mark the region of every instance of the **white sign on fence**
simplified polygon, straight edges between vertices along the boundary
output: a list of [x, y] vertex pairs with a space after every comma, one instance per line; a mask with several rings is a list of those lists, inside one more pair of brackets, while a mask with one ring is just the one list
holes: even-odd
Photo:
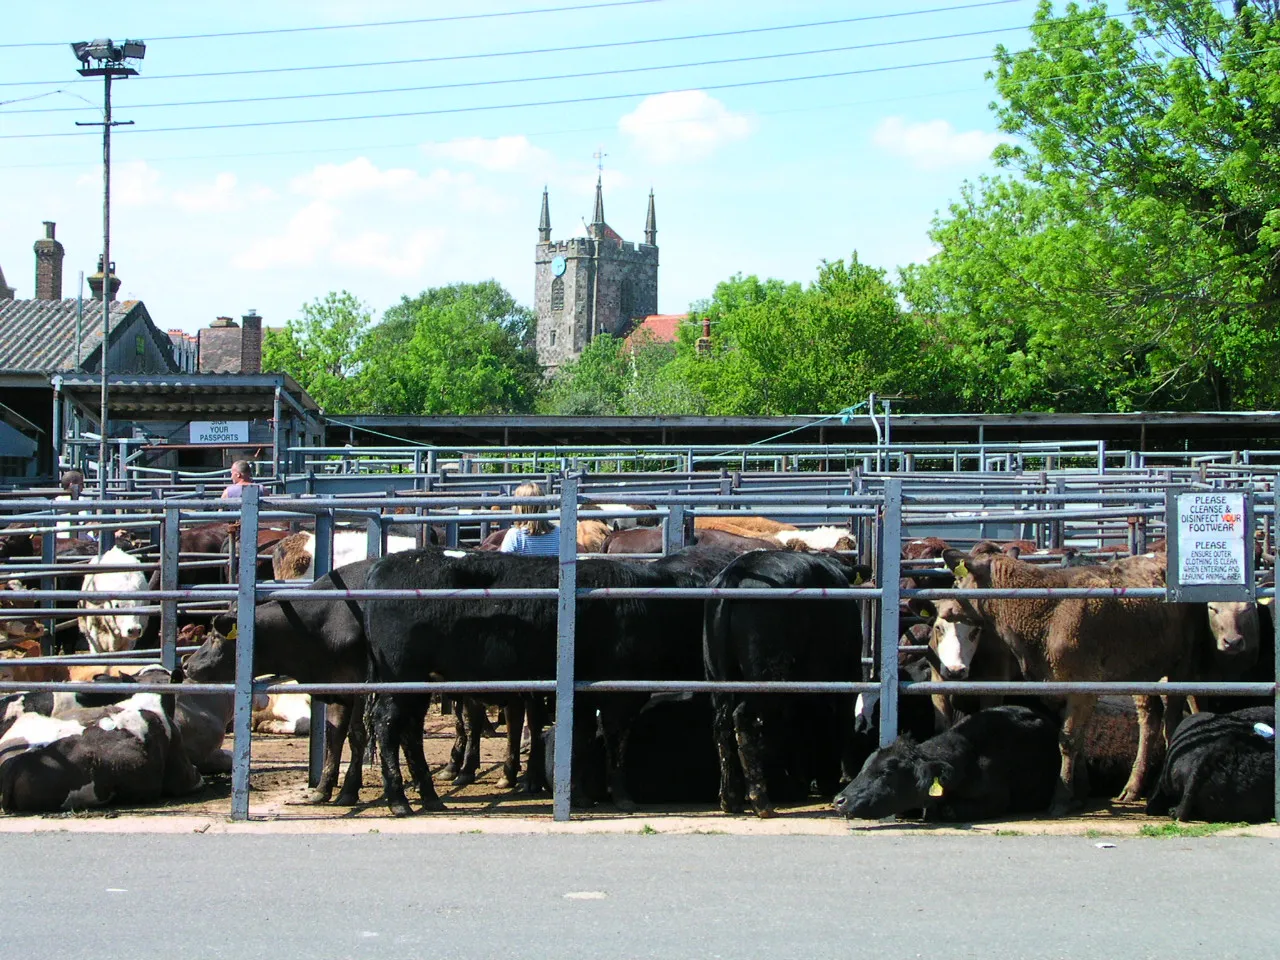
[[249, 423], [245, 421], [191, 421], [190, 426], [190, 444], [248, 443], [249, 438]]
[[1181, 585], [1238, 585], [1247, 583], [1245, 558], [1246, 536], [1244, 493], [1219, 491], [1209, 492], [1182, 493], [1177, 495], [1178, 581]]

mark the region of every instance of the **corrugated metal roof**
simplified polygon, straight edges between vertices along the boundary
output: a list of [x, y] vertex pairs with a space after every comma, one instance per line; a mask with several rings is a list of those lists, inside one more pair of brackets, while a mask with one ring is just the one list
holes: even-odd
[[[50, 372], [69, 371], [75, 369], [75, 349], [77, 300], [72, 298], [60, 300], [22, 300], [0, 301], [0, 371], [29, 371]], [[101, 338], [101, 301], [84, 301], [80, 353], [82, 361], [98, 348]], [[111, 326], [113, 331], [137, 309], [146, 310], [138, 299], [111, 303]]]

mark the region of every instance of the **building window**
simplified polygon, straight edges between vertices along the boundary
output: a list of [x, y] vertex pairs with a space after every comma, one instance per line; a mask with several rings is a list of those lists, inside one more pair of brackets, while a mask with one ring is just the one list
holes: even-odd
[[144, 335], [136, 335], [135, 346], [136, 354], [140, 357], [145, 355], [146, 351]]
[[557, 338], [555, 329], [554, 330], [549, 331], [549, 347], [555, 347]]
[[553, 312], [558, 313], [562, 312], [564, 307], [564, 283], [562, 277], [557, 277], [552, 281], [550, 307]]

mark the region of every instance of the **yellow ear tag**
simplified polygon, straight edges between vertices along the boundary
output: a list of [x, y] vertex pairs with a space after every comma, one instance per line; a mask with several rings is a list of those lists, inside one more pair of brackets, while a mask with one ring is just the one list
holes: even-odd
[[862, 576], [860, 573], [855, 575], [855, 579], [853, 585], [857, 586], [861, 585], [864, 581]]
[[943, 794], [943, 788], [938, 777], [935, 777], [929, 789], [928, 793], [930, 797], [941, 797]]
[[970, 575], [964, 562], [960, 561], [953, 569], [953, 573], [957, 580], [962, 579]]
[[238, 631], [238, 624], [233, 626], [225, 635], [227, 639], [237, 639]]

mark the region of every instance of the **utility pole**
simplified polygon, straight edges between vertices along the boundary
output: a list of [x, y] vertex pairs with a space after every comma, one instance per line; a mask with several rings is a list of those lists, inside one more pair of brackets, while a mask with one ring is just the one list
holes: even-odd
[[77, 123], [78, 126], [103, 126], [103, 192], [102, 331], [100, 366], [100, 434], [98, 468], [99, 494], [103, 500], [107, 495], [108, 431], [108, 393], [107, 366], [113, 274], [110, 253], [110, 148], [112, 126], [127, 125], [134, 121], [113, 121], [111, 109], [111, 85], [113, 77], [125, 78], [138, 75], [136, 69], [125, 64], [126, 60], [140, 61], [145, 55], [145, 44], [139, 41], [127, 41], [117, 45], [107, 38], [71, 44], [74, 54], [82, 65], [78, 72], [85, 77], [103, 76], [104, 80], [104, 118], [102, 122]]

